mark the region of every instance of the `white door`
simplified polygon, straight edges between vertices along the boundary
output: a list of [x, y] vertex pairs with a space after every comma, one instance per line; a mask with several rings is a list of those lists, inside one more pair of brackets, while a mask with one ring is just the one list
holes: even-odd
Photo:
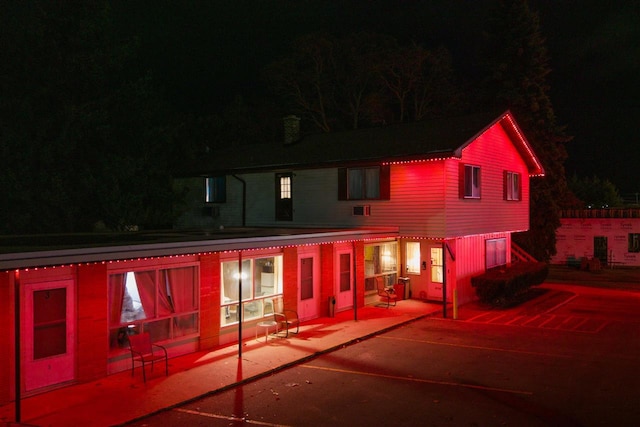
[[443, 248], [440, 246], [432, 246], [429, 249], [430, 260], [429, 273], [428, 281], [429, 279], [428, 292], [428, 299], [432, 300], [443, 301], [443, 266], [444, 268], [443, 259]]
[[319, 299], [320, 295], [319, 288], [319, 256], [315, 253], [299, 254], [299, 268], [298, 275], [299, 279], [298, 306], [298, 314], [301, 320], [305, 320], [319, 317]]
[[337, 277], [336, 277], [334, 294], [336, 298], [335, 305], [335, 310], [338, 311], [352, 307], [354, 297], [353, 295], [352, 252], [338, 252], [336, 262]]
[[23, 319], [23, 371], [25, 386], [25, 392], [48, 386], [72, 380], [75, 376], [75, 331], [74, 316], [75, 312], [74, 297], [74, 288], [72, 280], [64, 280], [40, 283], [25, 284]]

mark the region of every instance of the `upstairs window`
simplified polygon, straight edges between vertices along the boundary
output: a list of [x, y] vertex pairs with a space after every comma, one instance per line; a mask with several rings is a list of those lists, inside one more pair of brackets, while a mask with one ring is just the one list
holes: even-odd
[[480, 199], [480, 179], [481, 175], [479, 166], [469, 165], [462, 164], [460, 172], [460, 194], [461, 198]]
[[339, 200], [388, 200], [390, 195], [390, 169], [388, 165], [382, 166], [374, 166], [351, 168], [341, 168], [338, 170], [339, 176], [339, 192], [338, 196]]
[[520, 174], [515, 172], [505, 171], [504, 178], [504, 196], [505, 200], [513, 201], [517, 201], [521, 200], [521, 183]]
[[226, 201], [226, 176], [219, 176], [217, 177], [209, 177], [205, 178], [205, 203], [222, 203]]

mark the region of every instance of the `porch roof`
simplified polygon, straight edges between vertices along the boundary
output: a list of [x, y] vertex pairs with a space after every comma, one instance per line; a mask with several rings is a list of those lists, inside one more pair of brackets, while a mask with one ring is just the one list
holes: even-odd
[[234, 251], [318, 244], [342, 241], [355, 241], [398, 237], [398, 229], [394, 227], [351, 229], [281, 228], [257, 228], [243, 227], [218, 230], [177, 230], [97, 234], [13, 236], [0, 236], [0, 270], [9, 270], [86, 263], [95, 263], [131, 259], [186, 255], [213, 252]]

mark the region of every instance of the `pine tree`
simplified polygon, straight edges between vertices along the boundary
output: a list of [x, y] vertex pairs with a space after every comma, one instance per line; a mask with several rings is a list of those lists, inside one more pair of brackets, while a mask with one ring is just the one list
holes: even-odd
[[530, 218], [530, 230], [514, 236], [515, 240], [538, 259], [548, 261], [556, 252], [555, 246], [556, 240], [555, 233], [560, 224], [559, 212], [564, 200], [568, 199], [568, 190], [563, 163], [567, 156], [564, 144], [570, 140], [557, 124], [549, 94], [548, 75], [551, 71], [548, 55], [540, 28], [538, 15], [531, 11], [526, 0], [503, 0], [491, 21], [487, 39], [486, 51], [483, 56], [486, 79], [480, 99], [483, 105], [494, 107], [507, 107], [512, 111], [545, 169], [545, 178], [533, 178], [531, 182]]

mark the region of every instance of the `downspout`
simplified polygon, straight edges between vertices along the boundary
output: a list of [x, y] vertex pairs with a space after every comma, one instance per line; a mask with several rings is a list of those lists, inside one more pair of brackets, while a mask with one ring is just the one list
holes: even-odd
[[239, 303], [237, 311], [238, 315], [239, 324], [238, 325], [238, 358], [242, 360], [242, 331], [243, 317], [242, 294], [242, 253], [240, 250], [238, 253], [238, 260], [239, 264], [238, 271], [238, 283]]
[[242, 227], [246, 227], [246, 181], [243, 179], [234, 174], [230, 175], [242, 183]]
[[14, 315], [15, 363], [15, 417], [16, 423], [21, 423], [21, 360], [20, 355], [21, 351], [20, 316], [20, 283], [19, 272], [17, 269], [14, 273]]
[[353, 303], [354, 321], [358, 321], [357, 310], [357, 283], [356, 264], [357, 266], [356, 257], [356, 245], [355, 241], [352, 242], [353, 258]]
[[[442, 246], [443, 254], [443, 317], [446, 318], [446, 296], [447, 274], [447, 262], [446, 264], [447, 256], [447, 251], [450, 256], [452, 261], [455, 261], [455, 257], [449, 245], [443, 240]], [[454, 295], [453, 298], [454, 316], [456, 316], [457, 309], [456, 304], [457, 306], [457, 295]]]
[[447, 294], [446, 290], [447, 286], [447, 267], [446, 258], [447, 260], [446, 251], [446, 244], [443, 240], [442, 246], [443, 258], [443, 284], [442, 288], [443, 296], [443, 318], [447, 318], [447, 300], [446, 298]]

